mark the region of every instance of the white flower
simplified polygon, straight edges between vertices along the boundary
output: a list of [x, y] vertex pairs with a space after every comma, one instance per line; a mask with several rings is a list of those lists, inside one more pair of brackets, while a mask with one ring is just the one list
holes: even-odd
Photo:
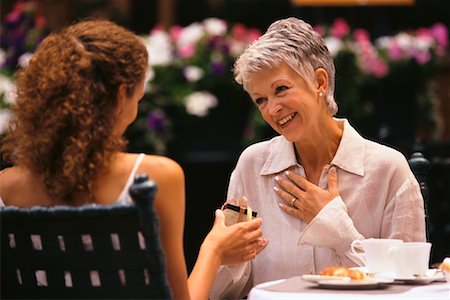
[[184, 68], [183, 73], [185, 77], [189, 82], [193, 82], [197, 81], [203, 77], [204, 73], [203, 69], [200, 68], [196, 66], [186, 66], [188, 67]]
[[11, 111], [8, 109], [0, 109], [0, 134], [4, 133], [7, 130], [9, 121], [12, 115]]
[[177, 42], [179, 46], [190, 45], [195, 44], [203, 37], [205, 33], [204, 28], [200, 23], [196, 22], [195, 22], [183, 28], [180, 34], [179, 38]]
[[6, 60], [6, 52], [4, 50], [0, 48], [0, 66], [3, 65]]
[[383, 36], [376, 39], [375, 42], [376, 47], [384, 49], [388, 49], [390, 48], [392, 43], [393, 43], [393, 39], [392, 38], [387, 36]]
[[429, 52], [429, 49], [432, 48], [434, 41], [432, 37], [430, 36], [418, 36], [420, 37], [416, 37], [413, 42], [414, 46], [418, 49], [425, 52]]
[[21, 68], [25, 68], [27, 67], [29, 62], [33, 55], [32, 53], [28, 52], [27, 52], [23, 54], [18, 58], [18, 63]]
[[334, 58], [338, 52], [342, 49], [343, 45], [343, 44], [342, 40], [335, 37], [329, 36], [324, 39], [327, 47], [330, 53]]
[[203, 23], [205, 27], [206, 32], [210, 35], [215, 36], [223, 36], [226, 34], [227, 30], [227, 25], [225, 21], [220, 19], [214, 18], [208, 18], [203, 21]]
[[5, 103], [10, 104], [14, 104], [16, 101], [16, 89], [15, 84], [9, 79], [11, 78], [1, 75], [0, 76], [0, 97], [3, 96], [3, 99]]
[[394, 37], [397, 43], [401, 49], [406, 50], [410, 49], [412, 46], [413, 42], [413, 38], [409, 34], [403, 33], [399, 33]]
[[146, 75], [145, 82], [144, 93], [146, 94], [150, 92], [152, 87], [152, 80], [153, 80], [155, 76], [155, 72], [153, 68], [151, 67], [150, 66], [148, 73]]
[[170, 37], [167, 33], [161, 30], [156, 30], [151, 33], [151, 35], [144, 39], [145, 44], [146, 44], [149, 55], [150, 64], [153, 66], [158, 65], [167, 65], [171, 63], [173, 59], [173, 48]]
[[186, 104], [186, 110], [189, 114], [198, 116], [203, 117], [207, 115], [209, 109], [218, 106], [218, 99], [212, 94], [206, 91], [198, 91], [191, 94], [185, 98]]
[[232, 39], [230, 42], [230, 54], [234, 57], [238, 57], [245, 49], [246, 45], [244, 42], [235, 40]]
[[146, 72], [145, 82], [149, 82], [153, 80], [155, 77], [155, 72], [153, 67], [151, 66], [150, 66], [147, 73]]

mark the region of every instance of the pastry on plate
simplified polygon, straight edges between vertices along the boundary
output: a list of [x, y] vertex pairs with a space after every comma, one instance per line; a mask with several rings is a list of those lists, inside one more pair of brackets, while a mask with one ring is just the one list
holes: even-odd
[[337, 266], [331, 266], [333, 267], [328, 267], [324, 269], [320, 272], [320, 275], [329, 276], [348, 277], [352, 279], [353, 280], [361, 280], [366, 279], [366, 277], [365, 273], [360, 270], [356, 269], [351, 269], [347, 267]]
[[443, 261], [439, 266], [439, 270], [440, 269], [444, 272], [446, 280], [450, 285], [450, 257], [446, 257]]

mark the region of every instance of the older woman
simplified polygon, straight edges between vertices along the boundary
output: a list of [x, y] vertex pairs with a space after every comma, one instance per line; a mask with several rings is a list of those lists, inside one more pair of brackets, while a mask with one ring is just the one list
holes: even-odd
[[236, 298], [244, 296], [250, 287], [261, 282], [298, 275], [319, 273], [323, 268], [336, 265], [347, 266], [359, 266], [362, 262], [351, 254], [350, 245], [355, 239], [376, 238], [394, 238], [406, 241], [425, 241], [425, 231], [423, 201], [418, 184], [404, 156], [398, 151], [363, 138], [346, 119], [333, 118], [338, 109], [333, 96], [335, 70], [332, 58], [322, 38], [308, 24], [297, 18], [287, 18], [273, 23], [264, 35], [248, 47], [235, 63], [235, 78], [248, 93], [264, 119], [280, 135], [272, 139], [251, 145], [241, 155], [229, 183], [228, 199], [239, 199], [243, 196], [248, 197], [248, 203], [264, 221], [263, 230], [272, 243], [253, 262], [224, 267], [219, 271], [210, 296], [214, 298]]
[[[143, 96], [149, 64], [147, 50], [139, 37], [122, 27], [108, 21], [82, 21], [50, 35], [42, 41], [26, 68], [18, 73], [17, 82], [18, 100], [12, 125], [4, 140], [2, 151], [15, 165], [0, 172], [0, 206], [11, 205], [22, 207], [66, 205], [77, 206], [89, 203], [105, 205], [116, 203], [130, 203], [128, 189], [136, 172], [146, 172], [158, 184], [158, 192], [154, 203], [160, 222], [162, 244], [167, 258], [168, 277], [175, 299], [207, 299], [214, 275], [221, 264], [240, 263], [253, 258], [265, 245], [261, 238], [260, 219], [227, 227], [224, 222], [224, 215], [218, 210], [214, 225], [201, 246], [196, 264], [188, 279], [183, 248], [185, 201], [184, 174], [179, 164], [166, 157], [122, 152], [125, 142], [122, 135], [137, 115], [138, 105]], [[38, 278], [40, 284], [46, 284], [44, 278]]]

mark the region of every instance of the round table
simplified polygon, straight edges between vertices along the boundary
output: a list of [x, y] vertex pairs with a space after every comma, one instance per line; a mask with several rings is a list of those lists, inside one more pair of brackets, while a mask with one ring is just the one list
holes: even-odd
[[248, 300], [293, 299], [386, 299], [425, 299], [429, 300], [434, 299], [450, 299], [450, 285], [445, 282], [435, 282], [424, 285], [389, 284], [377, 289], [357, 290], [335, 289], [326, 289], [320, 288], [317, 284], [303, 281], [299, 276], [286, 279], [277, 280], [259, 284], [252, 288], [248, 296]]

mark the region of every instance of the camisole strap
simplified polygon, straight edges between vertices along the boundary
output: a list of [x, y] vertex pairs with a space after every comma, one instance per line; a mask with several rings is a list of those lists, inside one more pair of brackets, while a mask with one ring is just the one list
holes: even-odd
[[117, 200], [118, 203], [124, 204], [131, 203], [131, 198], [129, 195], [128, 190], [131, 185], [133, 182], [136, 173], [139, 167], [145, 156], [145, 153], [140, 153], [137, 158], [134, 165], [132, 170], [128, 178], [127, 182]]
[[[4, 207], [5, 205], [0, 195], [0, 207]], [[5, 170], [0, 170], [0, 174], [1, 173]]]

